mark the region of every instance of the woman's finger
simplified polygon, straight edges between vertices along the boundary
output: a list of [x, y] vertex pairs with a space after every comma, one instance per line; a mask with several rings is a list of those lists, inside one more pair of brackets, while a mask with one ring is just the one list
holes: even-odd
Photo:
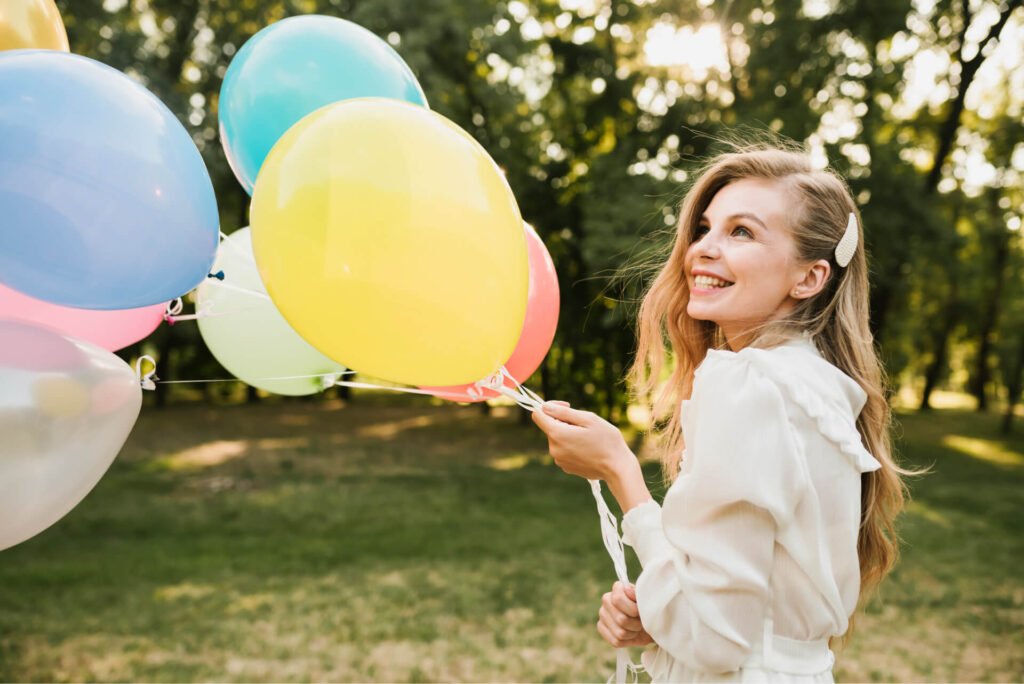
[[618, 612], [613, 608], [609, 609], [603, 605], [599, 610], [599, 618], [608, 627], [610, 632], [622, 639], [628, 640], [634, 638], [644, 631], [641, 622], [635, 619], [629, 618]]
[[630, 618], [639, 618], [639, 613], [638, 606], [635, 600], [630, 599], [624, 592], [613, 592], [611, 600], [611, 604], [621, 613]]
[[562, 422], [577, 426], [584, 426], [589, 424], [591, 413], [570, 408], [568, 405], [560, 402], [545, 402], [543, 406], [543, 412], [547, 415]]
[[608, 630], [604, 623], [599, 621], [596, 626], [599, 633], [602, 638], [611, 645], [616, 648], [618, 648], [622, 646], [618, 639], [613, 636]]
[[531, 417], [535, 424], [544, 432], [550, 436], [554, 430], [556, 430], [562, 425], [559, 421], [547, 415], [541, 411], [533, 411]]

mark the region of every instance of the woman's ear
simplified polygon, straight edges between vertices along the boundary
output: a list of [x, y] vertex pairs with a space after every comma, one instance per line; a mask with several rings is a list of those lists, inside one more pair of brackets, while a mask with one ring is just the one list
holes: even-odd
[[817, 294], [824, 286], [828, 279], [831, 269], [830, 263], [827, 260], [819, 259], [803, 269], [803, 278], [798, 282], [794, 286], [790, 293], [795, 299], [807, 299]]

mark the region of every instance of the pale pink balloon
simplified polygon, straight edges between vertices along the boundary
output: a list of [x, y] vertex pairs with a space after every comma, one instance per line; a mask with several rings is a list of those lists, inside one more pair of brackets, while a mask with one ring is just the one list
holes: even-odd
[[118, 310], [88, 310], [62, 306], [31, 297], [0, 284], [0, 318], [20, 320], [38, 325], [72, 337], [90, 342], [109, 351], [121, 349], [146, 337], [154, 331], [163, 319], [166, 304], [158, 304], [137, 308]]
[[[518, 343], [505, 365], [506, 369], [521, 384], [534, 373], [548, 352], [555, 336], [558, 321], [560, 296], [557, 275], [550, 255], [534, 228], [528, 224], [524, 224], [527, 239], [529, 271], [528, 300], [524, 322]], [[497, 393], [483, 389], [483, 397], [472, 399], [469, 393], [472, 384], [458, 386], [422, 387], [440, 398], [466, 402], [498, 397]], [[513, 383], [507, 379], [505, 385], [513, 389]]]

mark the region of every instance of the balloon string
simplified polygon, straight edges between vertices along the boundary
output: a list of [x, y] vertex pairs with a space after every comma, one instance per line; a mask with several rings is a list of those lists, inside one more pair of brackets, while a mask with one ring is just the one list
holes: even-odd
[[180, 321], [191, 320], [229, 315], [250, 311], [257, 310], [257, 306], [234, 309], [227, 311], [212, 311], [214, 304], [212, 300], [207, 300], [194, 314], [182, 315], [180, 313], [183, 308], [180, 296], [175, 300], [169, 302], [163, 315], [163, 319], [172, 325]]
[[[152, 357], [148, 355], [141, 355], [136, 362], [136, 374], [141, 386], [145, 390], [156, 390], [155, 381], [156, 363]], [[142, 365], [147, 359], [152, 367], [148, 373], [142, 374]]]
[[[600, 480], [588, 479], [597, 506], [603, 543], [612, 561], [618, 579], [625, 585], [629, 584], [624, 548], [619, 532], [617, 519], [608, 507], [601, 490]], [[524, 409], [531, 411], [542, 410], [543, 400], [539, 395], [520, 384], [503, 366], [498, 372], [486, 380], [478, 383], [511, 399]], [[632, 682], [638, 682], [638, 673], [644, 668], [631, 662], [628, 652], [625, 648], [618, 648], [616, 655], [616, 670], [614, 676], [609, 678], [609, 683], [614, 679], [619, 684], [625, 684], [627, 672], [632, 676]], [[511, 380], [514, 390], [505, 384], [505, 380]]]
[[[337, 376], [356, 373], [354, 371], [345, 371], [334, 373], [268, 377], [252, 378], [252, 380], [264, 381], [315, 378], [322, 378], [324, 382], [323, 390], [340, 383], [338, 383]], [[201, 383], [224, 382], [234, 382], [239, 381], [239, 378], [221, 378], [217, 379], [166, 380], [156, 380], [157, 384], [184, 384]]]
[[213, 279], [208, 279], [206, 282], [210, 285], [231, 290], [267, 300], [271, 300], [270, 295], [258, 291], [232, 284], [225, 280]]

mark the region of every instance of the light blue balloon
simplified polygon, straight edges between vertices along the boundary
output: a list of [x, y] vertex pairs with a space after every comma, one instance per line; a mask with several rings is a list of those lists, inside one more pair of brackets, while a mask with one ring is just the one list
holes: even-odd
[[175, 115], [149, 91], [117, 70], [79, 55], [43, 50], [0, 51], [0, 282], [31, 296], [62, 305], [94, 309], [117, 309], [141, 307], [171, 300], [194, 288], [208, 274], [218, 243], [219, 219], [212, 182], [197, 147]]
[[344, 19], [319, 15], [306, 15], [284, 19], [261, 30], [246, 42], [231, 62], [223, 80], [219, 100], [219, 118], [221, 141], [231, 168], [247, 192], [251, 194], [259, 170], [274, 144], [291, 126], [308, 114], [326, 105], [345, 99], [365, 97], [387, 97], [427, 106], [425, 96], [410, 68], [390, 46], [370, 31]]

